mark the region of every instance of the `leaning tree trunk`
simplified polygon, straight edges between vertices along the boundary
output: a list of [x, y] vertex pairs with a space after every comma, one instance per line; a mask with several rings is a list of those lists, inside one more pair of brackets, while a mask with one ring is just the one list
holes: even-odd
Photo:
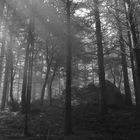
[[101, 92], [101, 113], [104, 114], [107, 112], [106, 97], [106, 93], [105, 78], [104, 63], [103, 47], [102, 43], [102, 39], [101, 24], [100, 20], [99, 7], [99, 1], [97, 0], [94, 1], [95, 5], [95, 16], [96, 32], [97, 45], [98, 49], [98, 69], [99, 77], [99, 81]]
[[43, 86], [41, 92], [40, 103], [43, 104], [45, 92], [45, 89], [47, 84], [50, 71], [50, 66], [51, 68], [50, 64], [51, 65], [50, 63], [47, 68], [47, 70], [44, 83], [43, 82]]
[[41, 91], [40, 104], [43, 104], [44, 100], [45, 92], [46, 85], [47, 85], [50, 72], [52, 62], [53, 58], [53, 52], [51, 57], [49, 60], [49, 48], [47, 47], [49, 47], [47, 43], [47, 40], [46, 42], [46, 49], [47, 53], [46, 58], [47, 67], [47, 71], [45, 76], [45, 80], [42, 87]]

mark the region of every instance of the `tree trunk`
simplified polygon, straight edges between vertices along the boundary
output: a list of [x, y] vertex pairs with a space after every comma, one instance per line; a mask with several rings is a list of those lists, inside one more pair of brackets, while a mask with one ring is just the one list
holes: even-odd
[[98, 52], [98, 69], [99, 77], [99, 81], [101, 92], [101, 113], [104, 114], [107, 112], [106, 97], [106, 93], [105, 78], [104, 63], [103, 47], [102, 43], [102, 39], [101, 24], [100, 20], [99, 7], [99, 1], [97, 0], [94, 1], [95, 5], [95, 16], [96, 32], [95, 30], [97, 42]]
[[32, 88], [33, 86], [32, 97], [32, 101], [35, 101], [36, 99], [36, 91], [37, 87], [35, 86], [37, 86], [36, 82], [37, 84], [36, 77], [36, 71], [35, 69], [34, 76], [33, 84]]
[[[127, 18], [130, 31], [130, 37], [131, 41], [134, 51], [136, 63], [136, 70], [137, 72], [135, 76], [136, 77], [136, 81], [134, 82], [138, 83], [135, 85], [138, 85], [139, 88], [140, 81], [140, 57], [139, 59], [140, 53], [140, 46], [137, 36], [136, 27], [134, 11], [135, 8], [133, 6], [133, 1], [132, 4], [130, 0], [124, 0], [126, 11]], [[135, 89], [137, 90], [136, 94], [136, 118], [138, 118], [139, 120], [140, 116], [140, 111], [139, 113], [140, 107], [140, 95], [138, 88]], [[138, 79], [137, 77], [138, 75]]]
[[29, 42], [28, 42], [25, 52], [26, 55], [25, 56], [24, 70], [23, 78], [22, 89], [21, 101], [22, 109], [22, 113], [25, 113], [26, 97], [27, 89], [27, 83], [28, 85], [27, 80], [27, 74], [28, 66], [29, 56], [28, 58], [29, 54]]
[[14, 77], [13, 70], [11, 68], [11, 76], [10, 89], [10, 100], [13, 104], [14, 102], [13, 91], [13, 87]]
[[2, 44], [0, 58], [0, 87], [1, 89], [2, 76], [3, 69], [4, 57], [4, 42], [6, 41], [3, 41]]
[[86, 64], [84, 64], [84, 79], [83, 83], [84, 81], [84, 86], [87, 86], [87, 71]]
[[8, 52], [9, 54], [9, 50], [6, 55], [6, 65], [5, 70], [4, 83], [2, 96], [1, 107], [1, 111], [3, 111], [4, 110], [7, 98], [7, 91], [8, 87], [9, 83], [8, 85], [9, 81], [9, 56]]
[[92, 83], [95, 84], [95, 72], [93, 62], [92, 63]]
[[[0, 60], [0, 87], [1, 89], [2, 75], [3, 69], [4, 57], [5, 45], [5, 41], [6, 33], [5, 35], [6, 31], [5, 33], [5, 27], [4, 30], [2, 32], [3, 36], [2, 40], [2, 44], [0, 58], [1, 62]], [[0, 3], [0, 15], [1, 19], [0, 23], [2, 24], [3, 21], [4, 23], [4, 14], [3, 9], [4, 11], [5, 0], [1, 0]]]
[[10, 100], [12, 104], [14, 104], [13, 91], [13, 85], [15, 73], [14, 72], [14, 66], [13, 61], [14, 59], [12, 50], [13, 44], [13, 37], [11, 32], [10, 35], [10, 40], [9, 53], [9, 63], [10, 77]]
[[19, 97], [20, 87], [20, 71], [19, 69], [19, 73], [17, 86], [17, 98], [16, 96], [17, 101], [19, 101]]
[[43, 104], [45, 92], [45, 89], [47, 84], [50, 71], [50, 67], [52, 66], [48, 65], [46, 74], [44, 83], [42, 88], [41, 93], [40, 103]]
[[[23, 86], [23, 94], [22, 92], [23, 96], [23, 110], [25, 114], [24, 132], [24, 135], [27, 136], [29, 132], [28, 131], [28, 118], [30, 111], [31, 94], [32, 88], [32, 77], [33, 65], [34, 49], [34, 18], [33, 9], [32, 0], [31, 0], [28, 6], [31, 11], [30, 12], [30, 16], [28, 28], [28, 32], [27, 45], [26, 51], [25, 64], [24, 71], [25, 69], [24, 73]], [[24, 88], [25, 86], [25, 90]]]
[[121, 86], [123, 74], [122, 70], [121, 72], [122, 68], [120, 71], [120, 76], [118, 86], [119, 90], [121, 90]]
[[127, 66], [127, 62], [125, 54], [126, 54], [125, 50], [125, 46], [124, 44], [122, 30], [122, 26], [120, 20], [121, 22], [120, 14], [118, 10], [119, 7], [118, 2], [117, 0], [115, 2], [116, 17], [117, 17], [116, 21], [117, 19], [118, 33], [119, 39], [119, 43], [121, 51], [122, 68], [123, 74], [124, 83], [125, 97], [125, 104], [129, 106], [133, 105], [132, 104], [131, 92], [129, 82], [129, 80]]
[[131, 39], [129, 30], [128, 33], [128, 37], [129, 43], [130, 57], [131, 64], [132, 70], [133, 81], [135, 96], [139, 95], [138, 94], [138, 88], [137, 83], [138, 81], [136, 79], [136, 75], [135, 68], [134, 59], [133, 52]]
[[67, 51], [66, 66], [66, 89], [65, 104], [65, 135], [71, 135], [73, 133], [72, 130], [72, 125], [71, 110], [71, 69], [72, 57], [71, 46], [72, 48], [71, 39], [71, 13], [70, 9], [71, 5], [71, 1], [69, 0], [67, 0], [66, 4], [67, 14]]
[[[121, 42], [121, 48], [122, 54], [121, 52], [122, 60], [122, 66], [123, 74], [124, 82], [125, 96], [125, 104], [129, 106], [133, 105], [132, 104], [131, 92], [130, 88], [128, 75], [127, 64], [125, 53], [125, 49], [123, 45], [122, 44]], [[123, 40], [119, 41], [122, 42], [122, 41]]]
[[46, 60], [47, 66], [47, 70], [44, 83], [41, 91], [40, 103], [43, 104], [45, 92], [45, 90], [48, 80], [50, 72], [52, 62], [53, 58], [53, 54], [50, 59], [49, 61], [49, 49], [47, 44], [47, 40], [46, 42], [46, 50], [47, 48], [46, 52], [47, 50]]
[[49, 105], [52, 105], [52, 84], [56, 73], [57, 67], [56, 65], [55, 68], [51, 77], [50, 78], [50, 82], [48, 84], [48, 101]]

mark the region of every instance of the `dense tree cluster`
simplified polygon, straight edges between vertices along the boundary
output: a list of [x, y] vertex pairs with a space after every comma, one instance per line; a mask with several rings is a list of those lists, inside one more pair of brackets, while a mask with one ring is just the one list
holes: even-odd
[[31, 110], [31, 103], [38, 100], [40, 105], [43, 105], [47, 101], [48, 105], [52, 105], [54, 99], [65, 97], [65, 133], [68, 135], [73, 133], [72, 128], [71, 104], [75, 97], [73, 94], [73, 87], [80, 88], [86, 87], [91, 83], [98, 86], [100, 95], [101, 114], [107, 113], [107, 101], [106, 103], [107, 94], [106, 79], [112, 82], [124, 95], [124, 104], [127, 106], [131, 106], [136, 104], [136, 118], [140, 118], [140, 91], [139, 87], [140, 83], [140, 4], [139, 0], [1, 0], [0, 3], [0, 89], [1, 111], [2, 111], [8, 106], [14, 110], [20, 110], [25, 116], [25, 134], [28, 134], [28, 115]]

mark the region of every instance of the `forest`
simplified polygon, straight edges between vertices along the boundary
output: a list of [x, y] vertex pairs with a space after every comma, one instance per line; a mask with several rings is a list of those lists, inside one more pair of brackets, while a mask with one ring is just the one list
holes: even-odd
[[0, 0], [0, 140], [133, 140], [140, 140], [140, 0]]

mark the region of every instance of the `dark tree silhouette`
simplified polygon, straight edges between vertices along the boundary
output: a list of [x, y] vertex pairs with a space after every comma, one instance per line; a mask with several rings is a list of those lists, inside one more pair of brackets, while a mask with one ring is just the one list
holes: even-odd
[[107, 110], [106, 102], [105, 97], [106, 99], [105, 95], [106, 91], [105, 82], [105, 78], [104, 63], [104, 59], [103, 50], [102, 39], [101, 24], [100, 20], [99, 7], [99, 1], [97, 0], [94, 1], [95, 7], [95, 20], [96, 24], [95, 22], [96, 26], [96, 36], [98, 51], [98, 69], [99, 77], [99, 81], [101, 92], [101, 113], [105, 114]]
[[69, 0], [67, 0], [66, 4], [67, 12], [67, 55], [66, 62], [67, 60], [66, 65], [66, 90], [65, 105], [65, 134], [68, 135], [72, 134], [72, 125], [71, 110], [71, 69], [72, 57], [71, 46], [72, 48], [71, 39], [71, 11], [70, 9], [71, 5], [71, 1]]

